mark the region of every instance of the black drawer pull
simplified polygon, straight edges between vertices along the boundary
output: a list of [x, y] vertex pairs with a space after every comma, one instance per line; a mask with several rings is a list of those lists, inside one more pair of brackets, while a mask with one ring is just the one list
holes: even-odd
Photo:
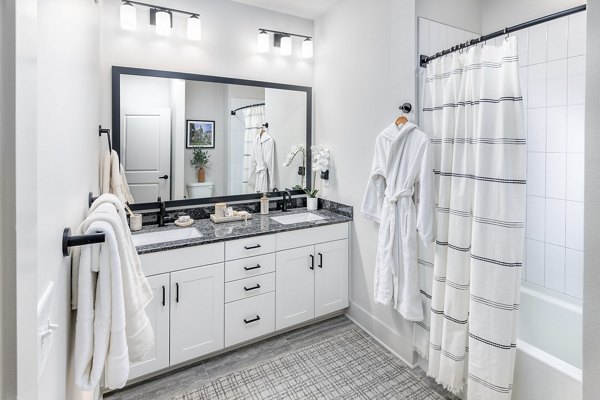
[[260, 264], [255, 265], [257, 266], [251, 267], [244, 267], [245, 270], [248, 271], [261, 268]]
[[180, 284], [176, 283], [176, 302], [179, 303], [179, 285]]
[[166, 290], [164, 284], [162, 287], [162, 306], [164, 307], [166, 304], [166, 297], [165, 299], [166, 294]]
[[244, 246], [245, 249], [248, 250], [260, 248], [262, 246], [259, 244], [254, 245], [256, 246]]
[[244, 319], [244, 322], [247, 324], [258, 321], [260, 320], [260, 316], [257, 315], [256, 318], [249, 320]]
[[261, 287], [260, 284], [256, 284], [256, 286], [250, 288], [246, 287], [244, 287], [245, 292], [246, 291], [250, 291], [258, 289]]
[[310, 256], [311, 258], [311, 264], [309, 268], [312, 270], [314, 270], [314, 255], [311, 254]]
[[319, 262], [318, 266], [319, 268], [323, 268], [323, 257], [322, 253], [318, 253], [319, 257]]

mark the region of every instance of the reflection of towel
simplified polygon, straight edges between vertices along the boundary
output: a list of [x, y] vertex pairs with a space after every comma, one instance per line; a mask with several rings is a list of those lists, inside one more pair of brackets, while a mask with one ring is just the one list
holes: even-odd
[[124, 203], [126, 202], [132, 204], [134, 200], [130, 192], [126, 179], [122, 165], [120, 164], [118, 154], [113, 150], [111, 150], [110, 154], [106, 153], [101, 157], [100, 172], [100, 188], [101, 194], [110, 193], [115, 195]]

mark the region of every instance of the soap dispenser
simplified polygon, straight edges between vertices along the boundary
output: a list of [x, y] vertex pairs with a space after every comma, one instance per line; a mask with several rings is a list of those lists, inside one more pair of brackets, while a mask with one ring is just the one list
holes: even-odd
[[260, 200], [260, 214], [263, 215], [268, 215], [269, 213], [269, 200], [265, 192], [263, 194]]

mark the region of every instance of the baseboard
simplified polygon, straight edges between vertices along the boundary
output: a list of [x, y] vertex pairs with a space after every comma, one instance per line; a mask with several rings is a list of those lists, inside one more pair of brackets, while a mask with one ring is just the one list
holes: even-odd
[[[375, 340], [411, 368], [415, 368], [417, 365], [414, 361], [414, 355], [412, 343], [412, 338], [407, 338], [400, 335], [392, 328], [374, 316], [362, 307], [351, 301], [349, 310], [345, 315]], [[368, 325], [372, 328], [367, 328]], [[411, 361], [408, 360], [410, 357]]]

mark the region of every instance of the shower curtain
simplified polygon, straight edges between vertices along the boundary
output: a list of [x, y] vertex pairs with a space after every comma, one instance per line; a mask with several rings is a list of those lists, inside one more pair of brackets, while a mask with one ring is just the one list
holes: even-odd
[[434, 60], [428, 64], [425, 82], [424, 115], [424, 129], [431, 133], [436, 155], [435, 171], [438, 191], [436, 243], [433, 250], [420, 247], [419, 263], [430, 279], [422, 288], [424, 302], [429, 308], [430, 319], [415, 327], [415, 346], [420, 354], [429, 358], [428, 374], [447, 389], [457, 394], [463, 390], [466, 382], [468, 399], [507, 400], [511, 397], [516, 345], [516, 332], [523, 249], [526, 196], [526, 141], [524, 131], [523, 108], [519, 82], [516, 38], [506, 38], [501, 46], [476, 46], [463, 53], [456, 53]]
[[243, 171], [243, 175], [242, 173], [244, 193], [255, 193], [255, 187], [248, 182], [251, 172], [250, 170], [251, 166], [251, 156], [253, 149], [254, 138], [259, 134], [260, 130], [265, 122], [265, 106], [261, 105], [248, 108], [243, 110], [245, 128], [244, 139], [244, 148]]

